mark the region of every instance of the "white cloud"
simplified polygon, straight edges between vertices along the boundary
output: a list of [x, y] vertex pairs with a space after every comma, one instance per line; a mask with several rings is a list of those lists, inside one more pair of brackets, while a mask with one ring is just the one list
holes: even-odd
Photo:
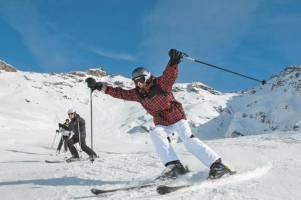
[[133, 56], [129, 54], [123, 53], [118, 53], [105, 50], [98, 48], [91, 48], [91, 51], [97, 54], [98, 55], [109, 58], [114, 59], [123, 60], [131, 62], [135, 62], [136, 60], [137, 59]]

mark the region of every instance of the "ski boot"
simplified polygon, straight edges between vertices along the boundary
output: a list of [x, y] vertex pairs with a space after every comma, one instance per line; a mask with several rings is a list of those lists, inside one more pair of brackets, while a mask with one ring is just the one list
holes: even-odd
[[89, 160], [92, 162], [96, 161], [95, 160], [95, 158], [99, 158], [99, 156], [95, 154], [93, 155], [89, 155]]
[[66, 158], [66, 162], [70, 163], [71, 162], [78, 161], [81, 159], [77, 156], [73, 156], [71, 157], [67, 159]]
[[187, 173], [189, 171], [186, 166], [186, 168], [185, 168], [180, 161], [176, 160], [177, 161], [173, 161], [166, 164], [166, 167], [163, 171], [160, 176], [155, 179], [158, 180], [175, 179], [180, 175], [183, 175]]
[[235, 172], [229, 169], [229, 167], [228, 167], [222, 163], [221, 159], [216, 160], [212, 165], [211, 165], [209, 173], [208, 179], [216, 179], [220, 178], [225, 175], [227, 174], [231, 175], [235, 173]]

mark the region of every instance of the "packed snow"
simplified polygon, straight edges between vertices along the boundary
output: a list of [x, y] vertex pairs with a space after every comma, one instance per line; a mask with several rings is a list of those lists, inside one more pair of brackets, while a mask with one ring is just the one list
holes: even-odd
[[[1, 199], [100, 199], [173, 199], [261, 199], [298, 199], [301, 194], [301, 133], [298, 128], [300, 108], [298, 100], [300, 94], [293, 84], [300, 81], [295, 68], [269, 80], [267, 85], [238, 93], [221, 93], [201, 83], [176, 84], [173, 90], [177, 99], [183, 103], [191, 127], [195, 134], [220, 154], [227, 165], [239, 173], [213, 182], [205, 180], [209, 170], [185, 150], [182, 144], [175, 135], [172, 142], [182, 161], [192, 172], [170, 185], [193, 184], [193, 186], [163, 196], [158, 194], [155, 186], [138, 190], [116, 192], [111, 194], [95, 196], [89, 192], [91, 188], [109, 189], [146, 183], [159, 175], [164, 168], [155, 152], [148, 135], [153, 126], [152, 120], [139, 104], [115, 99], [100, 92], [93, 93], [93, 146], [99, 157], [94, 163], [83, 161], [71, 163], [45, 163], [44, 160], [62, 160], [71, 155], [63, 153], [55, 154], [60, 136], [55, 133], [59, 122], [64, 122], [68, 108], [73, 107], [86, 120], [87, 130], [87, 143], [90, 147], [90, 93], [84, 81], [87, 77], [92, 76], [100, 81], [106, 81], [113, 85], [128, 88], [134, 87], [132, 81], [125, 77], [108, 75], [100, 69], [94, 69], [87, 72], [59, 73], [47, 74], [20, 71], [14, 72], [0, 71], [0, 178], [0, 189]], [[243, 137], [232, 137], [233, 130], [242, 133]], [[255, 114], [260, 112], [267, 116], [263, 119]], [[279, 80], [288, 80], [280, 85]], [[82, 152], [81, 157], [86, 158], [86, 154]]]

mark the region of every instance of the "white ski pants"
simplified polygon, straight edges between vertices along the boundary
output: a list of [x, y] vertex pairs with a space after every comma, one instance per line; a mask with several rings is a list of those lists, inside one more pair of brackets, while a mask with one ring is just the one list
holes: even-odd
[[205, 165], [209, 168], [216, 160], [220, 158], [220, 156], [208, 146], [196, 137], [191, 137], [192, 135], [190, 127], [187, 121], [183, 119], [176, 123], [168, 126], [157, 125], [150, 134], [150, 136], [162, 163], [165, 164], [172, 161], [179, 160], [174, 150], [169, 142], [167, 138], [171, 134], [176, 132], [183, 142], [186, 149], [201, 161]]

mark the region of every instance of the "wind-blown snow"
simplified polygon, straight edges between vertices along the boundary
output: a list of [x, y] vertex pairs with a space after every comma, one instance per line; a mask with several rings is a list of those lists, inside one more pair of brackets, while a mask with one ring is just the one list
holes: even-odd
[[[94, 149], [100, 157], [93, 165], [87, 161], [71, 163], [45, 164], [44, 159], [64, 159], [64, 154], [55, 155], [55, 149], [58, 143], [58, 135], [52, 149], [51, 146], [54, 138], [58, 123], [64, 121], [68, 108], [73, 107], [86, 119], [87, 129], [87, 142], [90, 146], [90, 92], [84, 83], [87, 73], [77, 72], [66, 74], [45, 74], [25, 72], [0, 72], [0, 142], [1, 146], [0, 171], [0, 189], [1, 199], [77, 199], [90, 196], [90, 187], [111, 188], [133, 185], [151, 180], [159, 174], [163, 168], [148, 137], [147, 131], [153, 127], [151, 117], [136, 103], [114, 99], [99, 92], [93, 93], [93, 113]], [[299, 199], [301, 182], [300, 176], [301, 170], [301, 134], [298, 130], [278, 128], [271, 134], [267, 134], [235, 138], [224, 138], [228, 135], [229, 124], [234, 124], [232, 114], [226, 129], [222, 124], [220, 129], [212, 129], [212, 121], [226, 120], [225, 110], [235, 108], [235, 113], [240, 111], [249, 115], [252, 109], [255, 113], [261, 109], [267, 110], [267, 105], [271, 105], [268, 100], [263, 102], [266, 93], [271, 90], [271, 85], [256, 88], [256, 97], [251, 95], [251, 90], [243, 94], [225, 94], [214, 90], [200, 83], [176, 84], [174, 90], [176, 98], [182, 102], [187, 113], [189, 122], [195, 134], [203, 139], [212, 139], [204, 141], [222, 156], [225, 163], [238, 172], [237, 176], [230, 177], [220, 180], [216, 183], [196, 183], [205, 177], [209, 171], [190, 154], [174, 139], [174, 145], [182, 160], [193, 172], [193, 177], [182, 180], [174, 184], [184, 184], [189, 182], [197, 185], [162, 197], [156, 193], [155, 188], [150, 188], [128, 192], [120, 192], [102, 197], [107, 199], [232, 199]], [[274, 86], [273, 91], [278, 91], [277, 95], [270, 98], [281, 110], [284, 102], [288, 101], [288, 109], [294, 108], [291, 114], [283, 114], [278, 121], [273, 121], [272, 125], [284, 126], [292, 116], [295, 122], [288, 123], [290, 128], [292, 124], [297, 123], [298, 113], [295, 108], [299, 105], [293, 89], [281, 94], [284, 88]], [[134, 87], [130, 80], [121, 76], [111, 76], [99, 72], [97, 80], [109, 82], [113, 85], [128, 88]], [[245, 122], [235, 121], [235, 130], [246, 133], [251, 124], [255, 134], [270, 133], [270, 129], [264, 132], [259, 122], [254, 123], [245, 116]], [[248, 110], [241, 110], [247, 102], [248, 96], [262, 106], [252, 107]], [[245, 99], [238, 104], [236, 99]], [[283, 96], [285, 100], [280, 100], [275, 99]], [[82, 153], [83, 158], [88, 156]], [[242, 129], [236, 128], [240, 125]]]

